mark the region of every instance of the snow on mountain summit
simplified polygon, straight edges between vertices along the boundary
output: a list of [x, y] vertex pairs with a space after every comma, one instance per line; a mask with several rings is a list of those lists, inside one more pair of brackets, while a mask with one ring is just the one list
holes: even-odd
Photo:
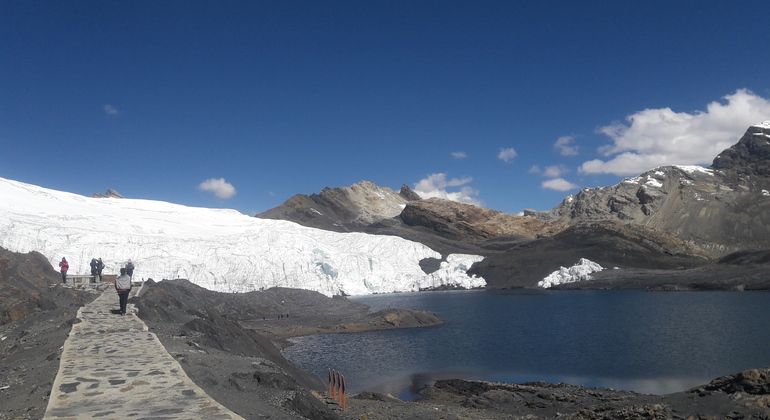
[[428, 276], [420, 268], [419, 261], [425, 258], [441, 258], [440, 254], [422, 244], [391, 236], [378, 236], [360, 233], [338, 233], [300, 226], [292, 222], [254, 218], [233, 210], [198, 208], [151, 200], [106, 198], [91, 198], [0, 178], [0, 246], [16, 252], [39, 251], [55, 265], [63, 256], [69, 260], [71, 274], [88, 273], [90, 258], [101, 257], [107, 266], [105, 272], [115, 272], [129, 257], [137, 265], [135, 276], [158, 279], [186, 278], [207, 289], [231, 292], [244, 292], [277, 286], [315, 290], [327, 295], [343, 293], [352, 295], [416, 290], [447, 285], [469, 287], [485, 286], [484, 278], [467, 276], [463, 268], [482, 257], [456, 254], [447, 259], [445, 269]]

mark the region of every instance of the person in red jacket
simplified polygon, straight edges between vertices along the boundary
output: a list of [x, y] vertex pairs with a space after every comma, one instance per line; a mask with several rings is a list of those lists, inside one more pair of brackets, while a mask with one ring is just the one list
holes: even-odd
[[64, 283], [66, 283], [66, 276], [69, 266], [68, 262], [67, 262], [66, 258], [63, 257], [59, 265], [61, 271], [62, 281]]

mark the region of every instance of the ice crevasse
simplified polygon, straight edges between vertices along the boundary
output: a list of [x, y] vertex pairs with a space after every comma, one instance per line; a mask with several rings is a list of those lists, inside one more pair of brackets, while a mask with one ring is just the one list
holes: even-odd
[[102, 258], [106, 266], [105, 272], [114, 273], [129, 257], [136, 264], [136, 277], [160, 279], [185, 278], [207, 289], [229, 292], [244, 292], [277, 286], [314, 290], [326, 295], [343, 294], [355, 295], [417, 290], [448, 285], [469, 288], [483, 287], [486, 283], [483, 278], [465, 273], [472, 263], [484, 259], [477, 255], [451, 254], [436, 272], [427, 275], [419, 266], [419, 261], [426, 258], [441, 258], [440, 254], [422, 244], [397, 237], [354, 233], [339, 233], [306, 227], [287, 221], [261, 219], [245, 215], [233, 210], [190, 207], [160, 201], [118, 198], [91, 198], [0, 178], [0, 246], [15, 252], [39, 251], [56, 267], [63, 256], [70, 262], [70, 273], [89, 273], [90, 258]]

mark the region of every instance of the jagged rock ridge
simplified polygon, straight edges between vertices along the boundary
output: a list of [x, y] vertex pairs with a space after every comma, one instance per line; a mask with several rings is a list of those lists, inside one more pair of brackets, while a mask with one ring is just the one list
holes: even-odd
[[320, 193], [308, 195], [298, 194], [293, 196], [281, 205], [272, 209], [256, 215], [256, 217], [267, 219], [289, 220], [306, 226], [341, 232], [358, 231], [363, 227], [384, 219], [396, 217], [403, 209], [410, 200], [419, 200], [419, 196], [407, 186], [403, 186], [398, 193], [387, 187], [381, 187], [369, 181], [362, 181], [347, 187], [331, 188], [324, 188]]
[[90, 196], [93, 198], [125, 198], [124, 196], [117, 191], [111, 188], [109, 188], [104, 192], [106, 193], [95, 193]]

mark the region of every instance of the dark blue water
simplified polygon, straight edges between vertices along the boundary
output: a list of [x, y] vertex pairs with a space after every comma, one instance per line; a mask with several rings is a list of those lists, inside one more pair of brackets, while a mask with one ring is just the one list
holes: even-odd
[[711, 292], [684, 293], [629, 291], [468, 291], [382, 295], [354, 298], [376, 310], [392, 307], [425, 309], [438, 313], [447, 323], [440, 327], [347, 334], [329, 334], [297, 338], [285, 354], [292, 362], [324, 378], [329, 367], [344, 372], [351, 391], [374, 390], [409, 398], [422, 386], [439, 378], [453, 377], [511, 382], [540, 380], [625, 389], [658, 394], [680, 391], [719, 376], [749, 368], [770, 366], [770, 293], [756, 292], [749, 293]]

